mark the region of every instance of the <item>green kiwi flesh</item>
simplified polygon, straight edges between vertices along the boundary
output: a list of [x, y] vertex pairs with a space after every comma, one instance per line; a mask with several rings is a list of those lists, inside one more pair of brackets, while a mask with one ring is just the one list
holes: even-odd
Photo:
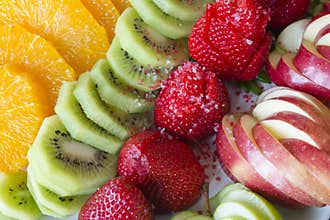
[[110, 48], [107, 53], [107, 59], [113, 70], [113, 75], [120, 80], [128, 85], [141, 91], [148, 92], [159, 89], [162, 83], [167, 77], [172, 68], [153, 67], [149, 67], [144, 65], [140, 63], [126, 51], [122, 48], [119, 41], [117, 37], [115, 37], [112, 42]]
[[165, 13], [169, 15], [179, 19], [183, 21], [196, 21], [203, 13], [205, 9], [207, 4], [210, 3], [214, 2], [214, 0], [165, 0], [167, 1], [161, 0], [153, 0], [154, 3]]
[[29, 169], [39, 184], [61, 196], [70, 196], [93, 193], [96, 189], [115, 176], [117, 172], [117, 156], [101, 151], [86, 144], [80, 142], [73, 139], [65, 128], [58, 116], [52, 116], [45, 119], [37, 135], [36, 139], [28, 153]]
[[96, 84], [91, 79], [90, 73], [85, 73], [80, 75], [78, 83], [75, 90], [74, 89], [74, 94], [79, 103], [83, 110], [86, 116], [96, 124], [104, 129], [110, 133], [122, 139], [126, 139], [129, 134], [126, 127], [121, 126], [120, 122], [110, 113], [109, 109], [99, 96], [96, 88]]
[[27, 175], [26, 172], [20, 171], [14, 174], [0, 174], [0, 212], [4, 215], [11, 218], [22, 220], [35, 220], [41, 217], [42, 215], [39, 209], [27, 187], [26, 183], [27, 179]]
[[189, 54], [187, 46], [187, 39], [174, 40], [166, 37], [144, 22], [134, 8], [128, 8], [123, 13], [118, 20], [115, 28], [115, 32], [122, 47], [125, 50], [140, 63], [145, 66], [156, 67], [172, 67], [182, 63], [189, 58]]
[[131, 4], [138, 13], [145, 23], [149, 25], [155, 30], [167, 37], [173, 39], [177, 39], [187, 37], [191, 34], [192, 28], [194, 24], [194, 21], [182, 21], [175, 17], [169, 15], [165, 13], [151, 0], [130, 0]]
[[0, 214], [0, 219], [3, 220], [16, 220], [12, 218], [6, 216], [1, 213]]
[[110, 134], [105, 130], [97, 125], [87, 118], [80, 106], [74, 95], [74, 90], [76, 87], [77, 82], [66, 82], [63, 83], [59, 93], [58, 99], [55, 107], [55, 111], [72, 137], [77, 140], [92, 146], [99, 149], [110, 153], [115, 154], [119, 151], [123, 143], [120, 139]]
[[64, 197], [60, 196], [46, 188], [38, 183], [37, 179], [33, 175], [33, 173], [28, 166], [28, 173], [27, 184], [28, 188], [37, 204], [42, 212], [46, 211], [45, 215], [49, 215], [55, 217], [59, 217], [64, 218], [73, 215], [78, 212], [88, 198], [88, 196], [70, 196]]
[[98, 93], [103, 101], [109, 105], [120, 109], [128, 113], [134, 113], [150, 111], [153, 108], [155, 95], [151, 93], [141, 93], [137, 90], [129, 87], [114, 76], [113, 72], [109, 64], [106, 60], [99, 60], [95, 65], [91, 71], [91, 75], [92, 79], [97, 86]]

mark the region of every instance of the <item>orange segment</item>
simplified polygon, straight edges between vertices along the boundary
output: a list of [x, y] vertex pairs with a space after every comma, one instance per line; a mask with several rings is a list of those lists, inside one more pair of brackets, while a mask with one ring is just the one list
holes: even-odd
[[0, 31], [1, 35], [0, 40], [0, 65], [13, 64], [30, 73], [35, 78], [40, 79], [42, 84], [47, 88], [48, 102], [47, 102], [50, 107], [54, 106], [56, 102], [58, 92], [63, 81], [70, 81], [77, 78], [74, 71], [59, 54], [53, 46], [44, 39], [37, 35], [31, 33], [19, 26], [14, 26], [0, 25]]
[[131, 7], [132, 7], [129, 1], [130, 0], [112, 0], [113, 3], [121, 14], [126, 8]]
[[114, 36], [114, 28], [116, 23], [119, 16], [119, 13], [113, 4], [110, 0], [81, 0], [81, 1], [99, 23], [103, 26], [104, 26], [107, 32], [109, 42], [111, 42]]
[[33, 33], [40, 35], [47, 40], [51, 42], [68, 63], [79, 73], [89, 70], [99, 59], [104, 57], [109, 45], [106, 32], [103, 26], [101, 26], [79, 0], [19, 0], [0, 0], [0, 22], [8, 24], [20, 24], [28, 30]]
[[17, 68], [10, 66], [2, 66], [0, 69], [0, 122], [0, 153], [1, 157], [0, 164], [0, 172], [16, 172], [27, 165], [27, 153], [29, 148], [32, 144], [44, 117], [51, 114], [50, 109], [47, 105], [47, 101], [45, 95], [47, 92], [33, 76], [33, 74], [25, 72]]

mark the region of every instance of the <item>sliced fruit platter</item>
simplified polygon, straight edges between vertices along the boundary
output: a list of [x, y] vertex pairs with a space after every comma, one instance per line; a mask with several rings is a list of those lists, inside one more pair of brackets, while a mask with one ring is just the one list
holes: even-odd
[[2, 121], [0, 136], [0, 219], [19, 220], [55, 219], [80, 220], [153, 220], [276, 220], [289, 219], [312, 220], [330, 220], [330, 2], [315, 0], [52, 0], [45, 1], [13, 0], [0, 0], [0, 78], [0, 116]]

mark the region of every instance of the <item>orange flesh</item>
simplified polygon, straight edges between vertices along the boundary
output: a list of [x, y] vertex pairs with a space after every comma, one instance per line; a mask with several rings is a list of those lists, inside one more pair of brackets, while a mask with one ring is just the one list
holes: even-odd
[[44, 118], [52, 113], [52, 108], [49, 107], [46, 94], [47, 92], [40, 82], [34, 78], [32, 74], [12, 66], [2, 66], [0, 69], [0, 122], [0, 152], [1, 156], [0, 165], [0, 172], [13, 173], [23, 169], [27, 164], [27, 153], [35, 138], [42, 122]]
[[109, 42], [111, 42], [114, 36], [114, 31], [115, 25], [120, 14], [114, 5], [110, 0], [80, 0], [91, 13], [98, 22], [100, 24], [105, 27], [105, 28], [107, 32]]
[[121, 14], [126, 8], [131, 7], [132, 7], [129, 1], [130, 0], [112, 0], [113, 3]]
[[12, 25], [19, 24], [31, 32], [41, 36], [53, 44], [54, 46], [67, 62], [79, 73], [89, 70], [100, 58], [104, 58], [109, 46], [106, 31], [95, 19], [91, 14], [79, 0], [40, 0], [36, 1], [26, 0], [0, 0], [0, 22]]
[[19, 67], [23, 70], [30, 73], [32, 77], [40, 80], [41, 84], [46, 87], [46, 91], [48, 98], [48, 104], [52, 109], [56, 102], [59, 89], [63, 81], [71, 81], [77, 78], [76, 74], [73, 69], [69, 66], [52, 45], [39, 36], [31, 33], [19, 26], [14, 26], [0, 25], [0, 31], [1, 35], [0, 40], [0, 65], [12, 64]]

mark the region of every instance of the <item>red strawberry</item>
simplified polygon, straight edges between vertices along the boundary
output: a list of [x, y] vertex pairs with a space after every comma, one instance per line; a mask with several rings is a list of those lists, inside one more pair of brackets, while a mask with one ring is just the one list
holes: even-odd
[[118, 174], [126, 177], [141, 189], [146, 196], [154, 205], [157, 211], [162, 213], [167, 212], [183, 210], [191, 206], [200, 196], [201, 187], [204, 181], [204, 172], [202, 167], [189, 147], [181, 141], [163, 136], [157, 131], [144, 131], [130, 138], [124, 145], [120, 153], [118, 165]]
[[157, 127], [165, 129], [168, 132], [186, 139], [191, 140], [204, 138], [213, 134], [214, 132], [214, 128], [221, 119], [224, 114], [229, 110], [229, 100], [227, 90], [213, 72], [207, 71], [197, 63], [187, 62], [172, 72], [170, 74], [159, 96], [156, 100], [154, 115], [155, 123]]
[[97, 190], [89, 199], [85, 204], [81, 210], [79, 214], [79, 220], [91, 220], [102, 219], [125, 220], [130, 219], [149, 220], [153, 220], [154, 216], [152, 207], [143, 194], [137, 187], [133, 185], [124, 177], [119, 177], [109, 181], [102, 187]]
[[[221, 1], [208, 5], [204, 14], [195, 24], [191, 35], [189, 39], [189, 47], [191, 56], [197, 61], [211, 70], [217, 73], [220, 78], [230, 80], [238, 80], [243, 81], [252, 79], [260, 72], [261, 68], [257, 69], [249, 70], [249, 64], [256, 56], [260, 57], [257, 50], [265, 44], [269, 49], [271, 39], [265, 37], [266, 27], [270, 17], [269, 10], [265, 9], [254, 0], [237, 1]], [[263, 54], [265, 58], [269, 50], [265, 51], [267, 52]], [[262, 58], [262, 65], [266, 60]], [[250, 74], [246, 75], [247, 71]]]
[[[273, 4], [269, 4], [271, 8], [271, 19], [269, 24], [271, 29], [275, 31], [279, 31], [286, 27], [288, 25], [304, 17], [307, 11], [308, 7], [310, 3], [310, 0], [276, 0]], [[275, 1], [273, 0], [267, 0], [270, 1]]]

